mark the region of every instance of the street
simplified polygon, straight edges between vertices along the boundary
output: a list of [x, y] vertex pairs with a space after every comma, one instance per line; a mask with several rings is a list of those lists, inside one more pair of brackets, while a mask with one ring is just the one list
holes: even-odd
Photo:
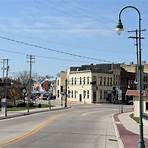
[[[8, 134], [7, 138], [8, 140], [4, 139], [5, 143], [1, 142], [0, 147], [13, 148], [71, 148], [84, 148], [82, 147], [89, 148], [117, 148], [118, 146], [117, 140], [115, 132], [112, 121], [112, 114], [119, 112], [119, 105], [103, 104], [94, 104], [88, 105], [79, 105], [73, 106], [69, 109], [50, 112], [41, 113], [22, 117], [16, 118], [0, 121], [1, 136], [0, 137], [2, 141], [4, 135]], [[126, 110], [125, 107], [128, 108], [127, 106], [124, 106], [124, 110]], [[26, 133], [25, 135], [22, 133]]]

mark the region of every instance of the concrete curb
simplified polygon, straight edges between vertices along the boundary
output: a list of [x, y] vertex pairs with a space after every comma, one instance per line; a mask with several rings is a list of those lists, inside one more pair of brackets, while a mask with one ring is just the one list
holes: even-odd
[[112, 118], [113, 124], [115, 131], [115, 132], [117, 139], [119, 148], [125, 148], [120, 136], [116, 123], [117, 125], [118, 123], [119, 122], [115, 121], [114, 116], [116, 114], [112, 114]]
[[17, 113], [9, 115], [6, 117], [0, 117], [0, 120], [8, 119], [18, 117], [30, 115], [38, 113], [47, 112], [59, 110], [62, 110], [72, 108], [70, 107], [65, 107], [67, 108], [63, 107], [58, 107], [60, 108], [54, 108], [50, 110], [48, 109], [41, 110], [35, 111], [31, 111], [28, 113], [29, 112], [21, 113]]

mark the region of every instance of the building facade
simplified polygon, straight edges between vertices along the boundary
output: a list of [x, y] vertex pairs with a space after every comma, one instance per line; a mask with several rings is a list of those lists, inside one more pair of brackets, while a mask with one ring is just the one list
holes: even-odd
[[65, 84], [67, 77], [67, 71], [61, 71], [58, 76], [56, 80], [56, 98], [62, 100], [64, 99], [64, 95], [66, 92], [65, 93], [66, 89], [66, 84]]
[[[59, 77], [57, 79], [57, 98], [62, 99], [63, 96], [66, 92], [62, 90], [68, 90], [67, 91], [67, 94], [68, 100], [80, 102], [85, 103], [93, 103], [106, 102], [110, 102], [112, 98], [112, 93], [113, 87], [119, 87], [120, 85], [120, 68], [119, 64], [100, 64], [94, 65], [90, 64], [92, 65], [83, 65], [80, 67], [71, 67], [65, 72], [60, 73]], [[67, 78], [67, 85], [64, 83]], [[67, 89], [64, 87], [67, 86], [67, 88]]]
[[72, 101], [84, 102], [85, 103], [90, 103], [92, 102], [91, 97], [92, 99], [92, 91], [91, 93], [92, 87], [91, 83], [92, 79], [92, 74], [90, 70], [76, 71], [70, 71], [69, 69], [68, 73], [67, 82], [67, 87], [68, 99]]

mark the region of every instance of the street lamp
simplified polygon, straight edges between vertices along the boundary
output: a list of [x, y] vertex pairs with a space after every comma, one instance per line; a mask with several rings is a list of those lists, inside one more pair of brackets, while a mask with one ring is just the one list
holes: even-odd
[[123, 26], [121, 20], [121, 14], [123, 11], [124, 10], [128, 8], [131, 8], [137, 11], [139, 19], [138, 20], [138, 65], [137, 63], [138, 69], [138, 82], [139, 98], [139, 102], [140, 100], [139, 107], [139, 131], [140, 129], [139, 134], [139, 141], [138, 148], [145, 148], [143, 133], [143, 122], [142, 117], [143, 113], [142, 115], [143, 110], [143, 106], [142, 102], [143, 104], [142, 97], [142, 72], [141, 51], [141, 16], [140, 12], [136, 7], [132, 6], [127, 6], [123, 8], [122, 8], [120, 12], [119, 13], [119, 21], [117, 27], [116, 25], [116, 30], [119, 35], [124, 29], [123, 30]]
[[120, 35], [122, 31], [124, 31], [122, 23], [120, 17], [119, 20], [117, 27], [116, 25], [116, 30], [117, 34], [119, 34]]

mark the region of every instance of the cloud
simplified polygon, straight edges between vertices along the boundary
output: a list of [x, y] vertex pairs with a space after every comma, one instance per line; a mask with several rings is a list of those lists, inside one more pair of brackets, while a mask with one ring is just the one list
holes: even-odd
[[10, 17], [4, 18], [0, 18], [0, 30], [4, 32], [18, 33], [30, 33], [39, 34], [43, 33], [54, 34], [59, 34], [66, 35], [64, 34], [73, 35], [82, 36], [86, 37], [100, 35], [106, 36], [110, 36], [112, 33], [112, 29], [110, 26], [114, 24], [104, 24], [100, 22], [98, 22], [90, 18], [85, 17], [79, 18], [70, 17], [56, 16], [46, 16], [35, 18], [37, 17], [30, 16], [26, 16], [28, 17], [20, 18], [15, 18]]

